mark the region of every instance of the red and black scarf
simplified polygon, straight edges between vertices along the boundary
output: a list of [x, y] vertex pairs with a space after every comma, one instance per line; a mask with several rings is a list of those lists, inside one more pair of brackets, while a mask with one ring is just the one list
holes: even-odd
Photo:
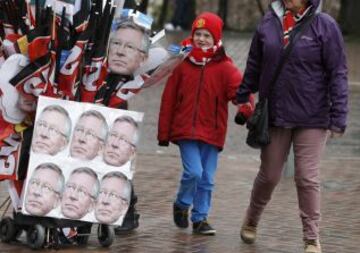
[[220, 40], [212, 47], [208, 49], [203, 49], [195, 46], [192, 41], [191, 37], [190, 37], [186, 39], [181, 43], [183, 47], [191, 47], [192, 49], [189, 54], [188, 57], [191, 62], [197, 65], [204, 65], [210, 61], [217, 52], [222, 46], [222, 41]]
[[311, 9], [312, 5], [308, 5], [310, 6], [305, 7], [298, 12], [297, 14], [293, 14], [290, 10], [286, 9], [283, 18], [283, 27], [284, 37], [283, 41], [285, 47], [289, 42], [290, 35], [293, 29], [297, 23], [301, 22], [308, 12]]

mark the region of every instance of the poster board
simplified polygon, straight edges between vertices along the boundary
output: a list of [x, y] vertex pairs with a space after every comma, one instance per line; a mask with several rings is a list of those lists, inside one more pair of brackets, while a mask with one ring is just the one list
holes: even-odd
[[89, 103], [81, 103], [50, 98], [40, 96], [36, 115], [27, 176], [22, 197], [22, 213], [28, 215], [61, 218], [116, 225], [121, 225], [130, 202], [131, 188], [130, 182], [135, 170], [133, 163], [136, 155], [136, 147], [143, 118], [143, 113], [110, 108]]

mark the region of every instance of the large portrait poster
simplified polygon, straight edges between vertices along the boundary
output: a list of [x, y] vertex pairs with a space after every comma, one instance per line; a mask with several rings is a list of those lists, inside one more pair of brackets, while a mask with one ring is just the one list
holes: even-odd
[[[109, 41], [108, 60], [109, 71], [112, 76], [119, 75], [121, 76], [128, 75], [132, 76], [133, 78], [120, 85], [116, 93], [116, 97], [124, 100], [128, 100], [142, 89], [155, 85], [162, 84], [171, 73], [175, 67], [181, 63], [187, 55], [188, 51], [181, 50], [180, 46], [169, 45], [165, 35], [164, 29], [151, 37], [150, 31], [153, 20], [151, 17], [137, 11], [130, 9], [123, 9], [116, 16], [113, 22]], [[85, 85], [85, 90], [91, 91], [92, 87]]]
[[124, 216], [129, 206], [131, 191], [130, 181], [134, 173], [134, 166], [133, 162], [136, 154], [136, 148], [139, 138], [139, 131], [143, 117], [143, 113], [110, 108], [88, 103], [81, 103], [44, 97], [39, 97], [30, 154], [30, 158], [25, 188], [23, 195], [22, 212], [27, 215], [52, 217], [86, 221], [94, 223], [121, 225]]

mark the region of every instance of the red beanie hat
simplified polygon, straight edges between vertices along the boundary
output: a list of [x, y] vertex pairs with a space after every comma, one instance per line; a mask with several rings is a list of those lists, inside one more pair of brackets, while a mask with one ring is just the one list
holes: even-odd
[[216, 44], [222, 37], [222, 34], [223, 22], [221, 18], [215, 14], [210, 12], [204, 12], [197, 16], [192, 25], [192, 34], [191, 32], [192, 38], [196, 29], [205, 29], [209, 31], [212, 35]]

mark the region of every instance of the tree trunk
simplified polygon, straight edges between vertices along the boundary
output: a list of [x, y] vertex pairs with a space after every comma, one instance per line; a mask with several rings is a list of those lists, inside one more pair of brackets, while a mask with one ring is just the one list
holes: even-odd
[[360, 14], [359, 16], [360, 8], [360, 1], [358, 0], [341, 0], [341, 6], [339, 16], [339, 22], [341, 27], [344, 34], [360, 34]]
[[147, 14], [147, 9], [149, 1], [147, 0], [142, 0], [139, 6], [138, 10], [143, 13], [146, 14]]
[[162, 5], [160, 14], [158, 23], [158, 27], [163, 27], [166, 19], [167, 14], [168, 6], [169, 1], [167, 0], [163, 0], [163, 4]]
[[222, 19], [224, 23], [224, 29], [228, 28], [227, 27], [227, 12], [228, 0], [219, 0], [218, 13], [218, 14]]
[[126, 9], [124, 8], [129, 9], [136, 9], [136, 5], [137, 7], [135, 0], [125, 0], [123, 8]]
[[265, 12], [261, 2], [261, 0], [256, 0], [258, 7], [259, 10], [262, 16], [264, 16]]

